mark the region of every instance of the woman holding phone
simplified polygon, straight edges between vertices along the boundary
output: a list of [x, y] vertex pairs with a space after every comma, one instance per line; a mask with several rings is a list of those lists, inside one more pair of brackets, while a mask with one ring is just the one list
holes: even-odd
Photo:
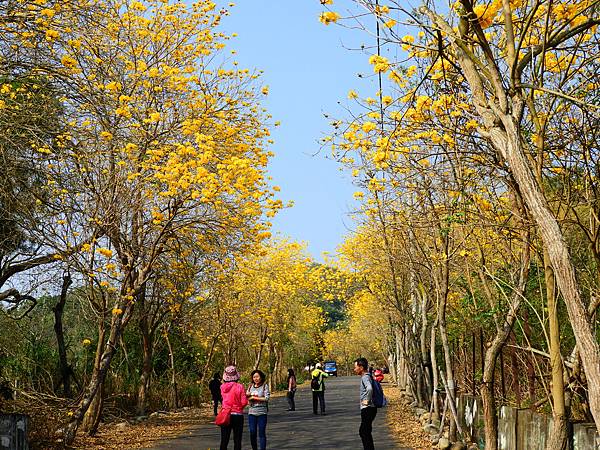
[[266, 450], [266, 431], [268, 407], [268, 401], [270, 397], [270, 392], [265, 375], [261, 370], [254, 370], [251, 374], [252, 382], [246, 392], [249, 401], [248, 424], [250, 433], [251, 445], [253, 450], [259, 450], [258, 444], [260, 444], [260, 450]]

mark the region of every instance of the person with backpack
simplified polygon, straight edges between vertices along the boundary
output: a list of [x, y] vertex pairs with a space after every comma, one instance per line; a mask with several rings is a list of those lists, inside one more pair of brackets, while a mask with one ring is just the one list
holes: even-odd
[[354, 360], [354, 373], [361, 377], [359, 392], [360, 398], [360, 403], [361, 423], [359, 428], [359, 432], [364, 450], [374, 450], [374, 444], [372, 434], [372, 425], [377, 413], [377, 407], [383, 406], [383, 392], [379, 383], [375, 381], [369, 371], [369, 366], [366, 358], [361, 357]]
[[320, 406], [320, 411], [321, 415], [325, 415], [325, 401], [324, 396], [325, 386], [324, 379], [330, 375], [326, 373], [321, 369], [321, 364], [317, 363], [314, 370], [311, 373], [311, 389], [313, 397], [313, 414], [316, 415], [318, 414], [317, 409], [317, 404], [321, 405]]
[[[251, 445], [253, 450], [258, 450], [258, 444], [260, 444], [260, 450], [266, 450], [266, 431], [268, 407], [268, 401], [270, 397], [270, 391], [267, 383], [265, 374], [260, 370], [254, 370], [251, 374], [252, 383], [247, 389], [246, 394], [250, 403], [248, 414], [248, 423], [250, 434]], [[259, 442], [257, 443], [257, 434]]]

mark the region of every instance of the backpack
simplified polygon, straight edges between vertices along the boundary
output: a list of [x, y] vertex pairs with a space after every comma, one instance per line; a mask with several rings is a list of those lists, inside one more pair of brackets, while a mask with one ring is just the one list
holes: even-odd
[[379, 408], [383, 407], [387, 405], [387, 401], [384, 395], [382, 387], [379, 381], [375, 380], [372, 376], [370, 376], [373, 390], [372, 397], [372, 401], [375, 407]]
[[315, 377], [315, 376], [312, 377], [310, 386], [312, 390], [320, 390], [321, 383], [320, 380], [320, 374]]

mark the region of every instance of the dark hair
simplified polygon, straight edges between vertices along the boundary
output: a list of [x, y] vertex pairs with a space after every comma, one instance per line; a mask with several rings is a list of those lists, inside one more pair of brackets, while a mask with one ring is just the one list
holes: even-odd
[[369, 367], [369, 365], [367, 359], [363, 357], [359, 357], [353, 362], [357, 365], [363, 367], [364, 370], [368, 371]]
[[213, 378], [213, 379], [218, 380], [220, 380], [221, 376], [219, 372], [215, 372]]
[[253, 370], [250, 375], [251, 381], [253, 378], [254, 374], [259, 374], [261, 380], [260, 384], [262, 384], [265, 382], [266, 378], [265, 374], [261, 370], [255, 369], [257, 370]]
[[289, 368], [288, 371], [288, 381], [291, 377], [295, 377], [295, 373], [293, 369], [291, 368]]

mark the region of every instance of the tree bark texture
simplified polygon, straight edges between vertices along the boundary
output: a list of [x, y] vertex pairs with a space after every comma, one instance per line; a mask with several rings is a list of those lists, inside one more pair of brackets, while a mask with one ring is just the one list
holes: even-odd
[[568, 428], [565, 401], [563, 363], [560, 346], [560, 330], [558, 318], [558, 311], [557, 304], [558, 300], [555, 289], [555, 281], [553, 271], [546, 251], [544, 253], [544, 265], [547, 302], [548, 308], [550, 356], [552, 372], [552, 381], [553, 423], [546, 445], [546, 450], [566, 450], [567, 446], [567, 434]]
[[72, 398], [71, 385], [70, 381], [72, 370], [68, 363], [62, 319], [67, 296], [68, 289], [72, 283], [70, 275], [66, 274], [63, 278], [63, 280], [60, 297], [58, 303], [53, 307], [54, 317], [54, 329], [57, 341], [59, 360], [59, 364], [61, 376], [61, 381], [63, 385], [63, 395], [67, 398]]

